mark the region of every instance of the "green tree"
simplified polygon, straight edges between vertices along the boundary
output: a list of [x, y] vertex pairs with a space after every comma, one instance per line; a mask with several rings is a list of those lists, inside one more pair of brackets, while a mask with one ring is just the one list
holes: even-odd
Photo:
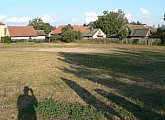
[[73, 30], [73, 28], [69, 23], [68, 25], [62, 28], [62, 32], [64, 33], [64, 32], [69, 30]]
[[161, 40], [161, 44], [165, 45], [165, 25], [160, 26], [162, 27], [158, 27], [157, 31], [150, 36], [152, 38], [160, 38]]
[[129, 24], [136, 25], [143, 25], [140, 21], [134, 22], [136, 21], [133, 21]]
[[47, 33], [47, 35], [52, 31], [53, 27], [48, 23], [44, 23], [43, 28], [43, 29], [46, 35]]
[[73, 42], [73, 41], [82, 39], [82, 36], [80, 32], [78, 31], [74, 31], [72, 26], [70, 24], [62, 28], [62, 41], [67, 42]]
[[116, 34], [120, 37], [123, 38], [128, 36], [128, 34], [126, 34], [128, 30], [127, 23], [128, 25], [128, 20], [125, 16], [125, 13], [123, 11], [119, 10], [117, 11], [119, 12], [115, 12], [111, 11], [112, 12], [104, 11], [103, 14], [104, 15], [98, 16], [98, 21], [97, 19], [94, 23], [96, 27], [102, 29], [104, 33], [108, 36], [106, 37], [109, 37], [114, 34]]
[[1, 37], [1, 42], [5, 43], [9, 43], [7, 44], [12, 43], [11, 37], [7, 36], [3, 36], [5, 37]]
[[40, 18], [36, 18], [34, 19], [29, 21], [28, 27], [29, 26], [33, 26], [35, 30], [44, 30], [44, 31], [46, 34], [47, 35], [50, 33], [53, 27], [48, 23], [44, 23], [42, 19]]

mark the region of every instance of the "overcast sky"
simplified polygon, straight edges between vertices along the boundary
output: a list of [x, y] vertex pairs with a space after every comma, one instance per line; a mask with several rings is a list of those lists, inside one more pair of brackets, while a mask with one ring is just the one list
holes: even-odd
[[41, 17], [44, 21], [45, 22], [49, 22], [52, 26], [57, 26], [65, 24], [71, 24], [78, 25], [92, 21], [96, 20], [98, 15], [101, 15], [104, 10], [113, 11], [120, 9], [126, 13], [127, 18], [131, 21], [140, 21], [145, 24], [152, 25], [165, 24], [163, 20], [163, 15], [165, 12], [165, 1], [163, 0], [0, 0], [0, 21], [6, 24], [7, 25], [27, 25], [28, 21], [32, 19], [37, 17]]

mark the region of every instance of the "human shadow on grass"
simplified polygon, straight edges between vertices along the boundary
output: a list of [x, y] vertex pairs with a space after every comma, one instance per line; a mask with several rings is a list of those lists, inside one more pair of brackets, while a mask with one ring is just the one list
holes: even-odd
[[[162, 53], [153, 53], [147, 52], [145, 53], [138, 53], [138, 55], [134, 55], [133, 53], [127, 53], [119, 54], [119, 53], [107, 55], [99, 54], [91, 54], [69, 53], [61, 53], [61, 56], [65, 59], [60, 59], [63, 61], [67, 63], [71, 64], [71, 66], [67, 68], [62, 69], [64, 72], [73, 74], [83, 79], [87, 79], [95, 83], [97, 83], [113, 89], [118, 92], [123, 96], [133, 99], [136, 101], [139, 101], [144, 104], [144, 108], [146, 108], [151, 112], [147, 112], [149, 116], [153, 114], [152, 110], [154, 109], [158, 110], [163, 111], [165, 110], [165, 89], [164, 91], [163, 87], [165, 84], [164, 80], [165, 72], [165, 62], [163, 61], [164, 57], [163, 57]], [[130, 83], [129, 82], [122, 79], [120, 78], [129, 79]], [[146, 53], [148, 57], [146, 60], [144, 57]], [[159, 58], [159, 54], [161, 54], [161, 58]], [[161, 118], [162, 115], [157, 115]], [[154, 57], [151, 60], [150, 57]], [[161, 87], [157, 87], [157, 85], [159, 86]], [[143, 108], [142, 111], [140, 112], [143, 112]]]
[[18, 113], [18, 120], [37, 120], [37, 116], [36, 114], [35, 107], [37, 107], [38, 102], [34, 94], [32, 89], [27, 86], [25, 86], [23, 92], [25, 93], [19, 96], [17, 101]]
[[70, 88], [76, 92], [78, 96], [82, 98], [84, 101], [85, 102], [90, 105], [97, 109], [98, 110], [104, 112], [105, 117], [109, 119], [113, 119], [112, 118], [114, 115], [121, 118], [121, 116], [109, 106], [108, 106], [103, 102], [98, 99], [94, 96], [87, 90], [79, 85], [75, 82], [71, 80], [65, 78], [61, 78]]
[[119, 106], [130, 112], [137, 118], [141, 120], [164, 120], [165, 118], [165, 116], [161, 116], [160, 114], [154, 112], [139, 105], [133, 103], [127, 100], [123, 97], [120, 96], [113, 93], [109, 93], [105, 91], [100, 89], [96, 89], [95, 91], [99, 94], [108, 99]]

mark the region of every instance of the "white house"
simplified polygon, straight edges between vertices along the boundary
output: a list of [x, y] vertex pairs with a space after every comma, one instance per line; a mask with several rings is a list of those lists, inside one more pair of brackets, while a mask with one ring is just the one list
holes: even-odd
[[45, 41], [46, 37], [45, 38], [46, 35], [44, 31], [42, 30], [35, 30], [35, 31], [37, 35], [36, 37], [32, 37], [33, 40], [36, 41]]
[[2, 36], [3, 38], [5, 35], [5, 23], [4, 25], [1, 21], [0, 24], [0, 41]]
[[33, 27], [31, 26], [8, 26], [6, 30], [6, 36], [10, 36], [13, 42], [22, 41], [28, 41], [26, 42], [30, 41], [33, 41], [32, 37], [33, 39], [33, 37], [37, 37], [37, 35]]
[[86, 30], [83, 34], [83, 37], [86, 38], [106, 38], [106, 34], [100, 29], [88, 29], [90, 30]]

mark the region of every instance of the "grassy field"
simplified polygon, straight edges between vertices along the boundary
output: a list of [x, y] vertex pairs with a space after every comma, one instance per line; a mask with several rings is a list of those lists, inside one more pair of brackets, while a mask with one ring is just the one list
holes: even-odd
[[[18, 110], [17, 107], [19, 97], [23, 92], [24, 87], [28, 86], [33, 89], [35, 97], [38, 101], [45, 101], [51, 99], [63, 103], [75, 103], [77, 102], [83, 105], [89, 105], [99, 111], [102, 111], [107, 119], [127, 120], [131, 119], [150, 120], [161, 120], [165, 119], [165, 48], [158, 46], [129, 45], [113, 44], [83, 44], [73, 43], [69, 44], [59, 43], [54, 44], [50, 43], [45, 44], [39, 43], [38, 44], [32, 43], [22, 43], [18, 44], [0, 44], [0, 115], [0, 119], [4, 120], [17, 119]], [[59, 52], [49, 51], [31, 51], [32, 48], [51, 48], [55, 49], [60, 48], [66, 48], [71, 49], [78, 47], [76, 51], [69, 52], [57, 51]], [[79, 47], [86, 49], [92, 48], [96, 51], [88, 52], [77, 51]], [[43, 119], [40, 113], [37, 114], [38, 119]], [[102, 51], [100, 54], [98, 50]], [[104, 54], [103, 51], [107, 51]], [[52, 120], [54, 118], [48, 118]]]

